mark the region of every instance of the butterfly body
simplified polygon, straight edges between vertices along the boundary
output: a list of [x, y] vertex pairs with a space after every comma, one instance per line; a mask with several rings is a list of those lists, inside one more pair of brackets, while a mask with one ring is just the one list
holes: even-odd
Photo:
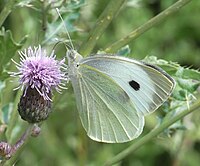
[[105, 54], [92, 56], [87, 58], [82, 58], [82, 56], [75, 51], [71, 51], [67, 53], [69, 69], [68, 73], [75, 93], [78, 109], [82, 124], [90, 138], [100, 142], [115, 143], [126, 142], [138, 137], [142, 132], [144, 124], [144, 116], [156, 110], [170, 95], [175, 85], [174, 80], [165, 72], [161, 69], [157, 67], [132, 59], [114, 55], [109, 55]]

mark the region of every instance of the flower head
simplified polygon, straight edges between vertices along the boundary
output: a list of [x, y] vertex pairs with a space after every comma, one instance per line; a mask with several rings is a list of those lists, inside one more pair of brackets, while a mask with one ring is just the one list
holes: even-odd
[[17, 66], [18, 72], [14, 72], [10, 75], [15, 76], [19, 76], [20, 87], [24, 90], [24, 97], [26, 94], [26, 92], [28, 88], [36, 89], [39, 94], [46, 100], [51, 100], [50, 96], [49, 95], [51, 91], [51, 90], [55, 88], [58, 92], [60, 92], [60, 88], [64, 88], [61, 86], [65, 84], [62, 82], [67, 80], [66, 72], [63, 70], [66, 70], [65, 59], [59, 61], [55, 59], [56, 56], [53, 51], [50, 56], [47, 56], [46, 51], [47, 50], [42, 50], [41, 46], [38, 46], [40, 47], [29, 48], [19, 52], [20, 56], [20, 63], [18, 63], [13, 60], [14, 62]]
[[64, 64], [65, 59], [59, 61], [55, 59], [56, 56], [53, 51], [50, 56], [47, 56], [46, 51], [41, 49], [40, 45], [39, 47], [29, 48], [19, 52], [20, 56], [20, 63], [13, 61], [17, 65], [18, 72], [12, 72], [10, 76], [18, 76], [20, 85], [17, 89], [21, 87], [23, 91], [20, 101], [18, 105], [18, 111], [22, 119], [31, 123], [37, 123], [42, 121], [48, 118], [49, 114], [51, 111], [51, 105], [52, 89], [56, 89], [59, 93], [61, 88], [65, 88], [61, 85], [64, 85], [64, 81], [68, 80], [66, 73], [67, 65]]

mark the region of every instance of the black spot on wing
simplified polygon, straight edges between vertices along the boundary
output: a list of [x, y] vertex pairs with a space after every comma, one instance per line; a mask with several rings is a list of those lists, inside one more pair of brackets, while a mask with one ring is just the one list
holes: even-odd
[[131, 80], [130, 82], [129, 80], [129, 85], [136, 91], [138, 91], [140, 88], [140, 84], [137, 82], [133, 80]]

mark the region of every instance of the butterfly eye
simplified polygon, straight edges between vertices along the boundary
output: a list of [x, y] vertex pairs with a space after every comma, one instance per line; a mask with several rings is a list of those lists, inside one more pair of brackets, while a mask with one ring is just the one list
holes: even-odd
[[76, 57], [75, 55], [77, 55], [73, 52], [75, 51], [70, 50], [68, 51], [67, 52], [67, 56], [70, 60], [74, 61]]
[[140, 84], [137, 82], [133, 80], [131, 80], [130, 82], [129, 80], [129, 85], [136, 91], [138, 91], [140, 88]]

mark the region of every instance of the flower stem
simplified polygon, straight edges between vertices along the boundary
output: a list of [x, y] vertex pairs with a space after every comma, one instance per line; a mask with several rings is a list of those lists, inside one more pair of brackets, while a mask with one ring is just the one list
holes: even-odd
[[97, 41], [103, 33], [104, 31], [112, 20], [113, 20], [114, 16], [119, 12], [119, 10], [126, 0], [111, 0], [107, 6], [98, 19], [95, 25], [95, 26], [91, 31], [87, 39], [86, 40], [81, 46], [79, 50], [79, 53], [84, 56], [90, 54], [93, 49], [95, 46]]
[[6, 3], [5, 4], [5, 5], [3, 9], [0, 14], [0, 28], [2, 26], [5, 20], [10, 13], [11, 13], [12, 9], [14, 6], [16, 2], [16, 0], [10, 0]]
[[22, 147], [27, 143], [35, 128], [39, 127], [38, 126], [34, 124], [29, 124], [28, 128], [26, 130], [19, 140], [12, 146], [12, 149], [10, 153], [11, 158], [5, 162], [4, 166], [9, 166], [14, 164], [18, 158], [21, 153], [21, 152], [23, 149]]
[[118, 154], [111, 159], [106, 162], [105, 164], [106, 166], [113, 165], [113, 164], [118, 162], [125, 158], [127, 156], [131, 153], [133, 152], [149, 141], [171, 125], [177, 121], [181, 119], [190, 113], [198, 109], [200, 109], [200, 99], [192, 105], [189, 110], [187, 109], [182, 112], [176, 116], [169, 120], [164, 122], [157, 128], [156, 128], [152, 131], [145, 135], [144, 137], [140, 138], [129, 147]]
[[123, 38], [112, 44], [105, 49], [105, 51], [110, 53], [113, 52], [113, 53], [117, 51], [123, 46], [127, 44], [131, 41], [134, 40], [140, 36], [145, 32], [161, 22], [176, 12], [182, 7], [191, 1], [192, 0], [179, 0], [179, 1], [175, 3], [168, 8], [166, 9], [162, 12], [151, 19], [136, 29], [134, 30], [129, 34]]

